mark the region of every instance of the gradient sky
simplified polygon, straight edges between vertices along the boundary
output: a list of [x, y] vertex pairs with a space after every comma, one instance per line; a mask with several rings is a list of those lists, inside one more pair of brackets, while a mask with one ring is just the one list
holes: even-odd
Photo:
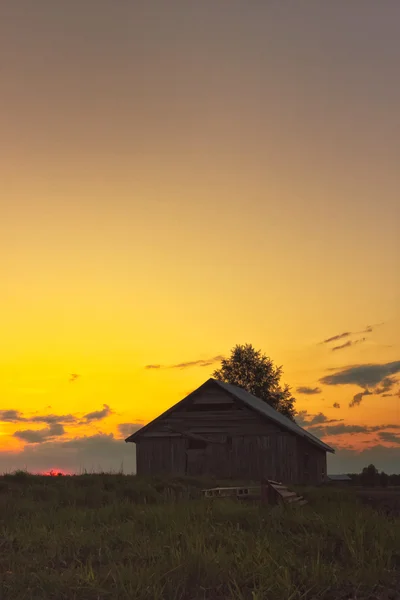
[[333, 472], [359, 470], [370, 462], [389, 472], [400, 472], [400, 281], [399, 200], [400, 120], [400, 5], [397, 0], [360, 2], [197, 0], [80, 1], [22, 0], [0, 3], [0, 164], [1, 336], [0, 357], [0, 471], [24, 467], [33, 470], [119, 469], [134, 469], [134, 446], [120, 441], [137, 426], [150, 420], [203, 382], [236, 343], [252, 343], [284, 367], [284, 381], [293, 386], [300, 421], [337, 449], [327, 469]]

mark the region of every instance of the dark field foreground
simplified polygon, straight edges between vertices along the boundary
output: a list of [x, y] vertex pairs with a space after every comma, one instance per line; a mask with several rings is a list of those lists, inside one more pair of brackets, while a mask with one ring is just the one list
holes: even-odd
[[250, 600], [373, 599], [390, 600], [400, 599], [400, 518], [394, 514], [389, 516], [361, 503], [352, 491], [329, 489], [301, 490], [310, 503], [303, 508], [263, 507], [221, 499], [212, 501], [199, 498], [199, 491], [207, 482], [180, 479], [148, 481], [125, 475], [84, 475], [72, 477], [49, 477], [20, 475], [0, 477], [0, 599], [20, 600], [75, 599], [192, 600], [209, 599]]

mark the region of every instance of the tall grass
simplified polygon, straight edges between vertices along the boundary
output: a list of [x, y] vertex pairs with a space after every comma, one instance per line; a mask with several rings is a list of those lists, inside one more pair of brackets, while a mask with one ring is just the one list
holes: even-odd
[[381, 598], [382, 590], [395, 590], [400, 584], [400, 520], [388, 518], [358, 503], [353, 493], [334, 490], [303, 490], [310, 503], [302, 508], [267, 507], [256, 504], [243, 504], [229, 499], [207, 500], [200, 498], [200, 489], [211, 482], [185, 479], [147, 479], [118, 474], [84, 475], [73, 477], [43, 477], [20, 473], [0, 478], [0, 598], [14, 600], [80, 599], [191, 600], [197, 599], [270, 600]]

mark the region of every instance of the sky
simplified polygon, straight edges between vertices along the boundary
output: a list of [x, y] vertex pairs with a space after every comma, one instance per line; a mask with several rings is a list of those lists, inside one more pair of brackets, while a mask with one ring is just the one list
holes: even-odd
[[400, 239], [398, 233], [400, 214], [398, 165], [400, 157], [400, 4], [395, 0], [349, 2], [230, 0], [138, 0], [134, 2], [26, 0], [9, 1], [0, 5], [0, 169], [1, 335], [0, 356], [0, 472], [23, 468], [33, 471], [135, 470], [135, 447], [122, 439], [201, 385], [236, 344], [251, 343], [284, 368], [283, 381], [292, 387], [300, 423], [337, 449], [328, 459], [328, 472], [357, 472], [371, 462], [387, 472], [400, 472]]

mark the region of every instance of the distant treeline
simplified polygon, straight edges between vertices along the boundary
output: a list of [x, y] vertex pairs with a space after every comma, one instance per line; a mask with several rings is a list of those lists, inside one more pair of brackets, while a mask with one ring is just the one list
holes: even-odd
[[379, 472], [377, 468], [371, 463], [368, 467], [364, 467], [361, 473], [350, 473], [348, 474], [354, 484], [370, 487], [377, 487], [400, 486], [400, 474], [394, 474], [388, 475], [383, 471]]

